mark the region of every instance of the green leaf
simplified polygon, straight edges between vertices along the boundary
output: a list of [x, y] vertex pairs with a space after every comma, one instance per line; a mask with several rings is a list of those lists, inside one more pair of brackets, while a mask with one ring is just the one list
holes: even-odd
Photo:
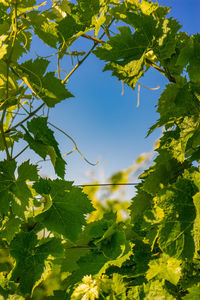
[[195, 250], [195, 251], [197, 254], [200, 249], [200, 243], [199, 245], [200, 236], [200, 192], [195, 195], [194, 194], [193, 200], [194, 198], [194, 203], [196, 211], [196, 218], [194, 222], [194, 227], [193, 232], [194, 236]]
[[[2, 61], [0, 61], [0, 74], [1, 72], [0, 81], [0, 85], [1, 87], [0, 92], [1, 104], [4, 104], [5, 97], [7, 88], [7, 81], [6, 68], [6, 64]], [[12, 96], [16, 96], [18, 92], [19, 91], [17, 82], [18, 78], [12, 73], [10, 71], [8, 79], [8, 87], [10, 91], [11, 91], [9, 95]], [[16, 103], [16, 99], [14, 99], [11, 97], [9, 97], [9, 98], [5, 104], [6, 105], [1, 107], [3, 108], [11, 106], [10, 103], [13, 105], [17, 104]], [[14, 104], [12, 103], [15, 102]]]
[[150, 128], [148, 135], [156, 128], [165, 125], [166, 129], [172, 127], [183, 117], [193, 114], [197, 114], [198, 109], [198, 105], [194, 99], [193, 95], [190, 90], [189, 85], [185, 82], [184, 78], [180, 84], [168, 84], [166, 88], [161, 95], [158, 104], [157, 112], [160, 114], [160, 118], [157, 123]]
[[189, 75], [190, 80], [195, 83], [199, 83], [200, 81], [199, 69], [200, 67], [200, 34], [196, 34], [192, 36], [191, 36], [187, 43], [185, 43], [185, 47], [182, 48], [176, 64], [178, 67], [179, 65], [185, 67], [187, 64], [187, 68], [186, 69]]
[[182, 298], [185, 300], [199, 300], [200, 296], [200, 287], [198, 286], [194, 286], [188, 289], [188, 291], [189, 293], [185, 296]]
[[101, 243], [101, 247], [105, 256], [110, 258], [112, 259], [116, 259], [121, 256], [122, 256], [125, 250], [129, 245], [126, 239], [125, 234], [124, 232], [115, 232], [115, 233], [111, 235], [108, 239], [104, 239]]
[[92, 23], [94, 16], [98, 16], [100, 7], [99, 0], [78, 0], [77, 5], [71, 4], [71, 12], [69, 15], [69, 10], [67, 15], [64, 19], [59, 22], [58, 28], [67, 42], [68, 45], [70, 41], [70, 40], [73, 36], [76, 38], [86, 31], [87, 29], [89, 30]]
[[[54, 137], [53, 132], [53, 131], [48, 128], [47, 123], [47, 118], [37, 117], [38, 118], [34, 118], [29, 122], [27, 122], [28, 131], [27, 131], [24, 126], [23, 128], [26, 132], [24, 136], [24, 139], [28, 142], [31, 149], [33, 150], [44, 159], [45, 159], [48, 154], [50, 157], [55, 170], [56, 174], [61, 177], [64, 178], [65, 172], [65, 165], [66, 163], [62, 157], [60, 151], [58, 147], [58, 144]], [[33, 137], [29, 134], [32, 133], [34, 137]]]
[[30, 164], [29, 161], [27, 161], [23, 163], [18, 167], [18, 177], [15, 181], [14, 179], [13, 182], [8, 191], [8, 196], [9, 196], [12, 203], [11, 208], [12, 206], [12, 212], [16, 215], [22, 217], [24, 217], [24, 213], [29, 204], [30, 199], [33, 198], [31, 191], [29, 187], [26, 183], [27, 180], [37, 180], [38, 177], [37, 172], [37, 167]]
[[172, 158], [171, 154], [165, 149], [162, 149], [158, 151], [160, 155], [155, 159], [155, 164], [152, 166], [139, 177], [143, 179], [145, 179], [143, 183], [143, 185], [142, 189], [153, 196], [155, 196], [163, 187], [168, 185], [168, 184], [176, 181], [177, 177], [183, 173], [184, 169], [190, 166], [189, 162], [186, 161], [183, 163], [178, 162], [177, 160]]
[[141, 36], [141, 45], [139, 48], [137, 47], [138, 43], [137, 38], [138, 37], [133, 34], [132, 35], [131, 29], [128, 27], [123, 26], [118, 28], [120, 32], [121, 33], [114, 35], [116, 36], [111, 37], [109, 41], [96, 49], [94, 52], [96, 56], [105, 61], [109, 61], [116, 62], [116, 64], [119, 60], [123, 62], [123, 65], [133, 60], [137, 60], [141, 58], [142, 54], [143, 55], [148, 44], [148, 42], [145, 37], [144, 41], [143, 41]]
[[6, 55], [7, 51], [7, 48], [8, 46], [9, 45], [5, 44], [5, 40], [6, 40], [8, 36], [6, 35], [1, 35], [0, 38], [0, 59], [1, 59]]
[[[0, 295], [6, 297], [2, 299], [7, 299], [11, 300], [8, 298], [10, 298], [10, 294], [13, 294], [15, 290], [16, 292], [17, 286], [17, 284], [9, 279], [8, 278], [5, 273], [4, 275], [2, 271], [0, 275]], [[21, 300], [23, 299], [18, 298], [17, 300]], [[16, 297], [18, 297], [17, 294]], [[12, 298], [10, 299], [12, 300]], [[15, 300], [14, 298], [13, 300]]]
[[39, 96], [42, 90], [43, 85], [42, 83], [42, 79], [50, 62], [47, 60], [42, 58], [38, 58], [33, 61], [31, 60], [33, 59], [26, 61], [26, 62], [16, 66], [16, 72], [20, 71], [20, 72], [19, 76], [23, 79], [26, 84], [31, 90], [33, 93]]
[[177, 258], [172, 258], [167, 255], [163, 254], [160, 258], [152, 260], [149, 264], [149, 268], [146, 274], [146, 277], [148, 281], [149, 281], [154, 278], [167, 280], [176, 286], [181, 276], [181, 261], [176, 259]]
[[10, 192], [10, 188], [11, 188], [15, 179], [14, 174], [16, 167], [16, 162], [14, 161], [6, 161], [6, 160], [0, 162], [0, 208], [1, 214], [7, 214], [9, 210], [10, 204], [10, 203], [12, 200], [12, 196]]
[[63, 251], [63, 247], [61, 245], [60, 240], [53, 238], [50, 240], [44, 241], [43, 244], [38, 245], [38, 240], [36, 234], [33, 231], [29, 232], [22, 232], [18, 233], [11, 243], [10, 247], [12, 248], [11, 253], [12, 257], [16, 259], [16, 264], [14, 269], [12, 273], [11, 280], [19, 281], [19, 287], [22, 293], [26, 294], [26, 292], [30, 294], [33, 287], [36, 281], [39, 280], [44, 270], [45, 265], [45, 261], [48, 257], [50, 255], [54, 256], [61, 255]]
[[5, 239], [8, 243], [10, 243], [14, 237], [18, 232], [20, 229], [21, 220], [19, 218], [15, 218], [13, 215], [9, 215], [9, 218], [7, 218], [6, 223], [5, 221], [1, 229], [0, 233], [0, 237], [1, 239]]
[[191, 179], [185, 171], [184, 177], [177, 180], [177, 182], [170, 186], [162, 189], [159, 194], [156, 201], [158, 206], [162, 209], [164, 213], [164, 217], [159, 227], [158, 240], [161, 249], [166, 253], [171, 256], [178, 258], [185, 258], [185, 257], [189, 259], [193, 257], [195, 249], [194, 246], [194, 242], [192, 233], [193, 229], [193, 225], [196, 217], [196, 213], [195, 208], [193, 201], [193, 197], [198, 190]]
[[154, 49], [154, 53], [158, 56], [161, 62], [165, 59], [167, 59], [171, 57], [175, 52], [175, 50], [177, 43], [176, 36], [177, 38], [177, 33], [178, 31], [181, 27], [177, 21], [171, 18], [167, 19], [164, 19], [160, 24], [160, 30], [162, 33], [162, 34], [157, 41], [156, 39], [156, 44], [153, 49]]
[[80, 258], [78, 262], [79, 269], [74, 272], [73, 277], [74, 278], [78, 281], [84, 276], [87, 275], [92, 275], [97, 274], [100, 270], [105, 264], [109, 259], [105, 257], [102, 253], [95, 251], [94, 251]]
[[173, 300], [177, 299], [173, 297], [166, 289], [164, 282], [164, 279], [163, 281], [155, 280], [156, 281], [151, 281], [147, 283], [143, 284], [143, 286], [136, 286], [132, 288], [130, 293], [129, 294], [130, 299], [134, 299], [136, 295], [139, 299], [141, 299], [149, 300], [154, 299], [158, 300], [161, 299]]
[[25, 181], [20, 181], [17, 179], [13, 184], [10, 189], [10, 193], [12, 197], [12, 210], [13, 214], [14, 214], [23, 218], [24, 218], [24, 214], [30, 203], [29, 202], [32, 197], [33, 199], [33, 197], [28, 185], [27, 185]]
[[37, 171], [37, 166], [35, 165], [30, 164], [30, 162], [29, 160], [24, 162], [18, 167], [18, 179], [16, 179], [20, 182], [21, 181], [31, 180], [29, 181], [36, 181], [38, 178], [38, 173], [37, 175], [38, 169]]
[[132, 199], [132, 203], [130, 207], [131, 213], [132, 223], [135, 224], [140, 221], [141, 218], [143, 218], [144, 212], [150, 208], [152, 204], [152, 196], [149, 194], [143, 191], [139, 190], [136, 196]]
[[42, 58], [38, 58], [33, 61], [32, 59], [31, 59], [25, 62], [20, 65], [19, 66], [20, 70], [21, 68], [24, 73], [27, 73], [30, 78], [30, 80], [34, 82], [39, 85], [38, 78], [39, 77], [41, 78], [44, 74], [45, 73], [48, 66], [50, 62], [50, 61], [47, 60]]
[[87, 246], [83, 247], [79, 246], [76, 247], [78, 248], [73, 247], [73, 244], [67, 246], [65, 257], [62, 262], [62, 271], [65, 272], [69, 272], [71, 273], [77, 270], [78, 269], [78, 265], [77, 263], [79, 259], [83, 256], [85, 256], [89, 251], [89, 247]]
[[35, 183], [33, 186], [38, 193], [43, 194], [49, 194], [52, 199], [52, 206], [46, 211], [36, 217], [36, 219], [42, 223], [49, 230], [61, 234], [65, 237], [73, 242], [77, 240], [78, 236], [82, 231], [82, 226], [86, 225], [85, 214], [90, 213], [93, 209], [91, 202], [88, 199], [86, 195], [82, 192], [80, 188], [72, 186], [72, 183], [58, 179], [53, 181], [49, 180], [40, 179], [40, 181]]
[[53, 48], [57, 49], [58, 37], [57, 25], [55, 22], [51, 21], [47, 22], [46, 18], [44, 16], [44, 19], [42, 23], [40, 22], [41, 14], [39, 17], [39, 23], [38, 23], [34, 26], [34, 30], [35, 34], [37, 34], [40, 39], [49, 46]]
[[112, 75], [117, 76], [118, 80], [122, 80], [133, 88], [134, 88], [137, 81], [143, 74], [144, 60], [145, 49], [147, 48], [147, 43], [138, 48], [137, 46], [138, 42], [137, 37], [133, 36], [129, 27], [119, 27], [120, 33], [111, 38], [109, 42], [98, 48], [94, 52], [94, 54], [101, 59], [107, 61], [111, 60], [105, 65], [104, 71], [108, 70], [112, 70]]
[[22, 14], [32, 10], [35, 9], [37, 9], [46, 4], [46, 1], [43, 2], [38, 5], [34, 5], [36, 4], [36, 1], [34, 0], [22, 0], [24, 1], [20, 1], [17, 8], [18, 8], [17, 10], [18, 14]]
[[86, 30], [86, 25], [81, 24], [76, 22], [75, 18], [69, 15], [59, 22], [58, 28], [59, 30], [62, 34], [66, 41], [67, 40], [69, 39], [78, 32], [84, 32], [85, 28]]
[[61, 290], [56, 290], [55, 292], [54, 290], [54, 294], [55, 295], [46, 297], [47, 300], [63, 300], [67, 299], [66, 292]]
[[48, 107], [54, 107], [56, 104], [61, 102], [61, 101], [67, 99], [65, 98], [73, 97], [73, 96], [65, 87], [59, 79], [55, 77], [54, 72], [49, 72], [43, 77], [42, 82], [42, 87], [40, 95], [40, 98], [46, 103]]
[[195, 151], [196, 153], [196, 148], [199, 144], [200, 140], [199, 138], [200, 130], [200, 124], [198, 116], [187, 117], [186, 115], [179, 123], [179, 125], [176, 130], [172, 131], [167, 131], [165, 132], [160, 140], [160, 148], [163, 149], [167, 149], [167, 150], [172, 156], [173, 157], [182, 163], [183, 163], [186, 157], [191, 156]]

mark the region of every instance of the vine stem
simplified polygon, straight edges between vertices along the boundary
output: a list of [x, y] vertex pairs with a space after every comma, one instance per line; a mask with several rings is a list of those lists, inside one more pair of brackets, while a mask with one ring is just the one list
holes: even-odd
[[176, 81], [174, 77], [165, 70], [161, 68], [154, 63], [150, 60], [146, 58], [147, 59], [145, 59], [148, 64], [150, 64], [150, 65], [161, 73], [166, 77], [167, 77], [168, 80], [173, 83], [176, 83]]
[[[101, 38], [97, 39], [88, 35], [84, 34], [82, 36], [89, 39], [94, 41], [94, 44], [84, 57], [79, 61], [71, 71], [65, 78], [62, 82], [63, 83], [67, 82], [69, 78], [75, 71], [87, 58], [92, 52], [99, 43], [105, 43], [102, 39], [105, 35], [105, 33], [106, 35], [105, 30], [100, 37]], [[113, 18], [110, 23], [108, 27], [110, 27], [114, 20], [114, 18]]]
[[[29, 119], [30, 118], [36, 114], [39, 110], [45, 106], [45, 103], [42, 103], [38, 108], [31, 112], [28, 116], [12, 127], [7, 130], [6, 129], [6, 134], [7, 133], [14, 130]], [[70, 77], [74, 72], [86, 59], [92, 52], [97, 45], [98, 43], [96, 40], [94, 44], [92, 47], [88, 52], [83, 58], [83, 59], [79, 61], [79, 62], [66, 77], [62, 82], [64, 84]], [[101, 40], [105, 34], [105, 31], [100, 37], [99, 41], [100, 40]], [[109, 27], [113, 23], [114, 19], [111, 20]], [[69, 138], [71, 139], [70, 135]], [[74, 144], [74, 141], [73, 142]]]
[[0, 129], [2, 138], [6, 153], [7, 159], [8, 160], [12, 159], [11, 158], [10, 154], [9, 153], [8, 146], [6, 140], [4, 129], [3, 127], [5, 115], [6, 113], [6, 108], [5, 108], [2, 113], [2, 116], [0, 122]]
[[6, 133], [7, 133], [14, 130], [21, 125], [30, 118], [36, 114], [39, 110], [45, 106], [45, 103], [42, 103], [39, 107], [30, 113], [26, 118], [22, 120], [18, 123], [12, 127], [7, 130]]
[[[176, 81], [174, 77], [165, 70], [156, 65], [155, 63], [150, 60], [146, 58], [145, 61], [158, 71], [164, 75], [170, 82], [175, 83], [176, 83]], [[102, 44], [106, 43], [105, 41], [101, 40], [102, 36], [98, 39], [94, 37], [90, 36], [86, 34], [82, 34], [82, 37], [86, 38], [90, 40], [92, 40], [96, 43], [98, 44]], [[78, 64], [77, 64], [73, 70], [70, 72], [74, 71], [72, 72], [76, 71], [74, 70]], [[106, 34], [104, 31], [104, 35]]]
[[14, 160], [22, 154], [29, 146], [28, 144], [27, 146], [22, 149], [17, 155], [13, 157], [13, 161]]
[[[68, 81], [68, 80], [70, 77], [75, 71], [87, 58], [92, 52], [98, 44], [99, 42], [104, 43], [106, 42], [100, 40], [104, 37], [105, 33], [106, 34], [105, 30], [100, 37], [100, 39], [94, 38], [86, 34], [83, 34], [83, 37], [90, 39], [94, 41], [94, 44], [84, 57], [78, 63], [65, 78], [62, 82], [63, 84]], [[17, 124], [6, 130], [6, 134], [7, 133], [14, 130], [28, 120], [33, 116], [41, 109], [45, 106], [45, 103], [42, 103], [40, 106], [30, 113], [29, 114], [28, 116], [19, 122]], [[69, 138], [73, 143], [75, 147], [75, 148], [84, 160], [91, 165], [95, 166], [96, 164], [97, 166], [98, 162], [94, 163], [89, 162], [82, 153], [81, 153], [72, 137], [67, 134], [67, 133], [63, 131], [59, 128], [49, 122], [48, 121], [49, 125], [50, 125], [61, 132]], [[10, 159], [10, 157], [6, 142], [6, 139], [4, 142], [7, 155], [7, 158]], [[23, 149], [14, 157], [15, 159], [23, 153], [28, 147], [28, 146]], [[114, 20], [114, 18], [113, 18], [110, 23], [108, 27], [110, 27]], [[58, 75], [59, 73], [59, 62], [58, 60]], [[4, 116], [3, 116], [2, 120], [2, 124], [3, 124]], [[4, 132], [3, 131], [2, 138], [3, 136]], [[17, 29], [17, 24], [16, 27]], [[59, 52], [58, 55], [59, 57]], [[1, 126], [1, 122], [0, 124]]]
[[[12, 23], [14, 34], [11, 47], [10, 53], [6, 62], [6, 100], [8, 100], [9, 96], [9, 71], [11, 58], [14, 50], [14, 47], [16, 39], [18, 26], [17, 21], [17, 3], [16, 1], [14, 8], [14, 22], [12, 16]], [[2, 138], [6, 153], [7, 159], [8, 160], [12, 159], [11, 158], [11, 156], [9, 152], [8, 147], [6, 140], [4, 129], [4, 119], [6, 115], [7, 108], [5, 107], [3, 110], [0, 122], [0, 129]]]

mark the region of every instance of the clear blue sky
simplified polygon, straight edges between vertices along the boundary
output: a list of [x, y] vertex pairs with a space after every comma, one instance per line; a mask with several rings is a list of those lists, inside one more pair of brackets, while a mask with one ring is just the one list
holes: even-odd
[[[136, 109], [137, 99], [137, 92], [125, 86], [124, 95], [121, 95], [121, 83], [114, 77], [112, 77], [110, 72], [102, 72], [105, 63], [100, 61], [92, 54], [88, 59], [71, 77], [68, 84], [68, 88], [76, 97], [59, 103], [50, 113], [50, 120], [73, 137], [84, 155], [92, 162], [99, 160], [99, 165], [95, 167], [89, 165], [75, 152], [67, 157], [66, 179], [74, 180], [77, 185], [87, 181], [85, 173], [90, 170], [94, 171], [98, 175], [100, 170], [104, 169], [106, 178], [118, 170], [125, 169], [130, 166], [137, 157], [143, 152], [147, 152], [151, 150], [155, 140], [162, 134], [160, 129], [156, 131], [150, 137], [145, 138], [149, 127], [156, 121], [158, 115], [155, 111], [155, 105], [167, 81], [164, 76], [155, 70], [151, 70], [139, 81], [145, 85], [151, 87], [161, 86], [160, 90], [156, 91], [152, 91], [141, 88], [140, 99], [140, 106]], [[200, 20], [199, 16], [200, 8], [200, 0], [158, 0], [161, 5], [172, 7], [170, 15], [177, 19], [183, 26], [181, 30], [193, 34], [200, 31]], [[73, 148], [73, 144], [62, 135], [58, 133], [57, 138], [59, 142], [62, 153], [66, 153]], [[54, 176], [53, 170], [48, 163], [42, 163], [43, 168], [42, 175]], [[88, 48], [92, 43], [82, 38], [76, 49]], [[40, 44], [35, 43], [34, 46], [41, 55], [45, 55], [45, 49], [40, 48]], [[21, 158], [26, 160], [28, 153]]]

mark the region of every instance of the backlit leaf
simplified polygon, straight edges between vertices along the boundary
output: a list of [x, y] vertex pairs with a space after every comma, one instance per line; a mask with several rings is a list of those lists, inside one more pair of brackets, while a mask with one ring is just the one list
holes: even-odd
[[85, 214], [90, 213], [93, 209], [91, 202], [88, 199], [86, 195], [82, 192], [80, 188], [72, 186], [72, 183], [56, 179], [55, 181], [40, 179], [40, 181], [34, 184], [34, 187], [38, 193], [43, 194], [49, 194], [52, 199], [52, 206], [46, 211], [36, 217], [36, 219], [42, 223], [49, 230], [61, 234], [72, 241], [76, 241], [78, 237], [82, 230], [82, 226], [86, 224]]

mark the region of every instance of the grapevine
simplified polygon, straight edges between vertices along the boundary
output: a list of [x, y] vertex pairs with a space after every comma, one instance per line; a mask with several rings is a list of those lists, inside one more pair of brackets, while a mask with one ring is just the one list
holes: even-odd
[[[200, 174], [199, 169], [200, 151], [200, 34], [190, 35], [181, 31], [181, 27], [177, 20], [168, 17], [169, 9], [149, 0], [84, 0], [70, 1], [0, 0], [0, 148], [2, 156], [0, 163], [0, 292], [2, 299], [108, 299], [200, 299], [200, 293]], [[169, 81], [158, 100], [157, 109], [160, 119], [149, 129], [148, 136], [157, 128], [163, 128], [163, 133], [156, 147], [156, 157], [152, 165], [140, 175], [136, 196], [129, 202], [106, 201], [106, 206], [98, 199], [98, 184], [81, 188], [65, 180], [66, 163], [64, 154], [60, 151], [54, 130], [58, 130], [73, 142], [74, 147], [67, 155], [76, 150], [87, 161], [72, 138], [55, 124], [49, 123], [49, 111], [62, 101], [68, 101], [73, 95], [68, 89], [68, 82], [73, 79], [74, 72], [84, 64], [91, 53], [106, 63], [103, 71], [111, 71], [113, 76], [134, 90], [138, 81], [152, 67]], [[19, 163], [19, 157], [26, 151], [31, 151], [42, 161], [50, 160], [55, 170], [55, 179], [45, 178], [39, 175], [38, 165], [29, 160]], [[145, 156], [139, 159], [134, 166], [111, 177], [112, 188], [104, 187], [108, 189], [107, 197], [121, 187], [116, 182], [127, 183], [130, 173], [149, 157]], [[36, 36], [50, 49], [44, 58], [32, 48], [32, 40]], [[87, 39], [92, 43], [89, 52], [70, 50], [81, 37]], [[72, 64], [65, 69], [64, 58], [70, 56]], [[49, 68], [52, 60], [56, 60], [56, 69]], [[16, 143], [21, 144], [21, 149], [17, 151]]]

